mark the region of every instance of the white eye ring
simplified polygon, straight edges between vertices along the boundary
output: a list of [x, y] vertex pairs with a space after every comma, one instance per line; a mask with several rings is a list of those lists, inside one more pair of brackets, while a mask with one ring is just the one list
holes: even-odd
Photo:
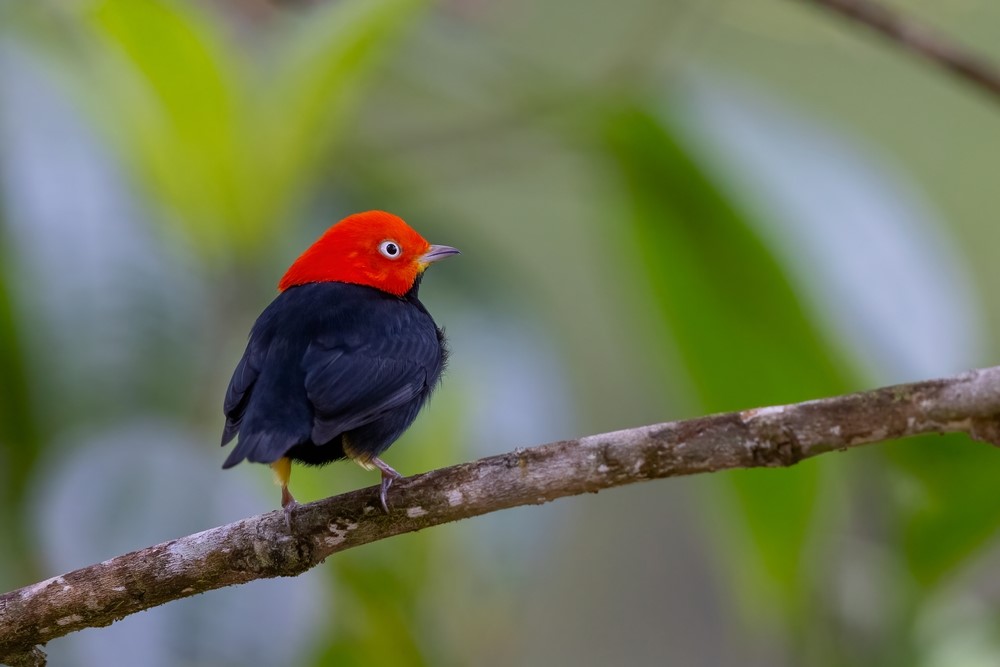
[[398, 259], [402, 254], [402, 249], [397, 242], [390, 240], [381, 242], [378, 249], [381, 254], [387, 258], [393, 260]]

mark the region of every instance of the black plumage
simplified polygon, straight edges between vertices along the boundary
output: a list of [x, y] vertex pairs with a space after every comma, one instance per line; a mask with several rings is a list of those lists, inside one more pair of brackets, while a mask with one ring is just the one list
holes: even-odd
[[285, 289], [264, 311], [253, 326], [247, 347], [232, 377], [224, 403], [226, 420], [222, 440], [224, 446], [238, 435], [238, 442], [224, 463], [226, 469], [244, 460], [271, 464], [285, 457], [308, 464], [319, 465], [348, 457], [367, 465], [384, 451], [410, 426], [440, 379], [447, 357], [444, 336], [418, 298], [419, 278], [402, 298], [368, 286], [336, 282], [309, 283]]

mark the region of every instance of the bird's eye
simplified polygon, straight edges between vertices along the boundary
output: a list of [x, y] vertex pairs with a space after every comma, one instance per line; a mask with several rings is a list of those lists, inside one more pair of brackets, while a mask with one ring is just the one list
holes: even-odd
[[402, 250], [396, 242], [389, 240], [382, 242], [379, 246], [379, 252], [385, 257], [393, 260], [399, 258], [402, 253]]

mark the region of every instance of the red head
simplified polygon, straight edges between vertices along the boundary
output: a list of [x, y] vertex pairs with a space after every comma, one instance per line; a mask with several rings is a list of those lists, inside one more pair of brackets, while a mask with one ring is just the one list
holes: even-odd
[[382, 211], [369, 211], [349, 216], [332, 226], [292, 264], [279, 283], [279, 290], [283, 291], [291, 287], [312, 282], [343, 282], [369, 286], [402, 297], [412, 288], [418, 277], [429, 264], [459, 252], [448, 246], [431, 245], [399, 217]]

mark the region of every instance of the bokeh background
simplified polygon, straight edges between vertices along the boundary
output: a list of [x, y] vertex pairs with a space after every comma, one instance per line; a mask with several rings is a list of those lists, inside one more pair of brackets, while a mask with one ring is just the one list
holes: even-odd
[[[545, 441], [719, 411], [807, 399], [996, 363], [1000, 320], [997, 207], [1000, 104], [838, 19], [794, 0], [316, 1], [8, 0], [0, 3], [0, 588], [7, 590], [130, 550], [275, 508], [279, 495], [263, 465], [220, 470], [221, 398], [255, 316], [270, 301], [283, 269], [330, 223], [350, 212], [378, 207], [401, 214], [431, 241], [459, 246], [465, 254], [430, 271], [421, 295], [452, 340], [452, 368], [428, 410], [388, 455], [392, 466], [413, 473]], [[299, 579], [258, 583], [198, 596], [50, 643], [51, 665], [767, 665], [973, 667], [1000, 664], [999, 451], [960, 437], [931, 437], [821, 457], [790, 470], [741, 472], [663, 481], [496, 514], [341, 553]], [[899, 0], [896, 5], [1000, 62], [1000, 5], [984, 0]], [[371, 473], [343, 464], [293, 474], [294, 493], [307, 501], [376, 482]]]

